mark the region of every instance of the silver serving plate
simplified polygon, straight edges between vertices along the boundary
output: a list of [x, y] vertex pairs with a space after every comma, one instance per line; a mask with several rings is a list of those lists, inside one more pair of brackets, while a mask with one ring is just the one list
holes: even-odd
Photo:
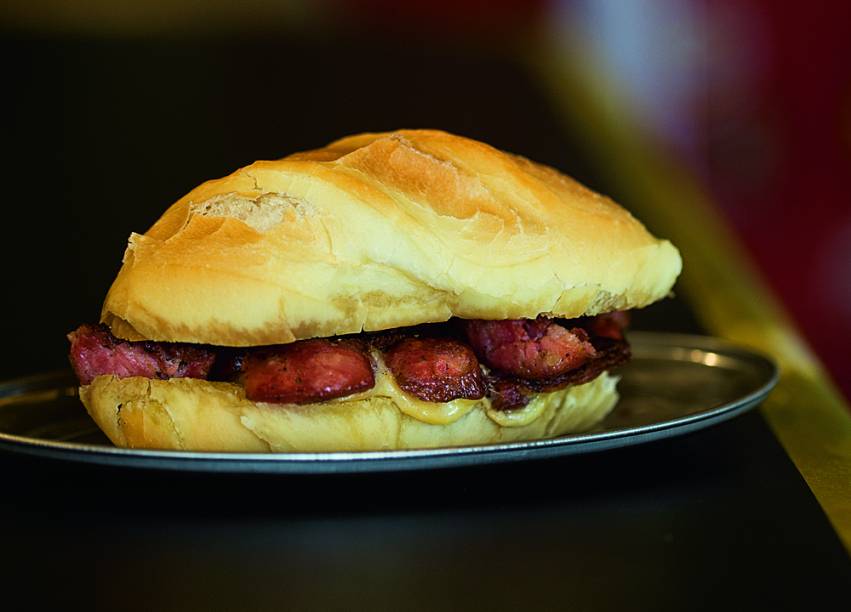
[[66, 372], [52, 373], [0, 383], [0, 449], [65, 460], [128, 467], [213, 472], [291, 474], [352, 473], [456, 467], [562, 456], [635, 445], [699, 430], [739, 415], [761, 402], [777, 382], [777, 367], [765, 357], [719, 339], [685, 335], [633, 332], [629, 336], [634, 358], [619, 371], [621, 400], [610, 415], [592, 431], [550, 439], [502, 444], [399, 451], [305, 453], [230, 453], [142, 450], [115, 448], [93, 423], [78, 400], [73, 378]]

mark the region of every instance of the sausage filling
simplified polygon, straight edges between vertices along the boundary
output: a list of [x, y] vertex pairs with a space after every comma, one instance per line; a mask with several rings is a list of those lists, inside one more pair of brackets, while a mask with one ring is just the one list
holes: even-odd
[[311, 339], [284, 345], [240, 349], [164, 342], [131, 342], [115, 338], [104, 325], [83, 325], [67, 336], [71, 342], [70, 361], [82, 385], [87, 385], [97, 376], [165, 378], [184, 377], [240, 383], [250, 401], [307, 404], [343, 397], [371, 389], [375, 384], [375, 358], [379, 354], [402, 390], [424, 401], [438, 402], [489, 397], [493, 409], [507, 410], [524, 406], [536, 394], [588, 382], [603, 372], [629, 360], [629, 347], [622, 333], [629, 319], [624, 312], [568, 320], [546, 318], [491, 321], [454, 319], [448, 322], [330, 339]]

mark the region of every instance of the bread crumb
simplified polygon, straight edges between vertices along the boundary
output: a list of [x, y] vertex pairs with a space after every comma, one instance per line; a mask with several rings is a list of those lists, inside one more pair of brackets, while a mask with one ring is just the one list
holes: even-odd
[[265, 232], [282, 222], [287, 212], [294, 211], [302, 217], [307, 208], [306, 203], [298, 199], [285, 194], [269, 192], [256, 197], [250, 197], [234, 192], [214, 196], [201, 202], [194, 202], [189, 205], [189, 214], [212, 217], [228, 217], [238, 219], [258, 231]]

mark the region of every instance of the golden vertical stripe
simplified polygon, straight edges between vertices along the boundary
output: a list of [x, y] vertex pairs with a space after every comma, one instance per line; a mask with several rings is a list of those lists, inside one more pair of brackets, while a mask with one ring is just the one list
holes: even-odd
[[590, 157], [601, 167], [608, 168], [628, 206], [656, 234], [670, 239], [682, 252], [685, 267], [677, 289], [682, 290], [699, 319], [712, 334], [748, 345], [772, 356], [780, 363], [781, 375], [777, 388], [760, 407], [768, 423], [807, 483], [848, 550], [851, 551], [851, 415], [845, 402], [760, 276], [707, 195], [683, 167], [659, 148], [637, 126], [616, 87], [603, 79], [604, 70], [595, 70], [589, 45], [571, 45], [563, 40], [547, 42], [528, 56], [532, 67], [554, 100], [569, 130], [580, 135]]

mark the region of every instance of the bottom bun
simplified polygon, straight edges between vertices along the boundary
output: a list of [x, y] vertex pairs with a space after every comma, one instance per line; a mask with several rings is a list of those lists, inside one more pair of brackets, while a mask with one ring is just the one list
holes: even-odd
[[115, 445], [132, 448], [235, 452], [307, 452], [406, 449], [488, 444], [554, 437], [566, 433], [584, 431], [601, 421], [617, 403], [616, 377], [604, 373], [591, 382], [539, 395], [524, 408], [501, 413], [491, 409], [488, 400], [469, 401], [462, 415], [442, 424], [429, 423], [406, 414], [404, 398], [394, 397], [394, 392], [367, 393], [313, 405], [283, 405], [253, 402], [247, 399], [240, 385], [185, 378], [162, 380], [137, 377], [119, 379], [112, 376], [101, 376], [80, 389], [80, 396], [89, 413]]

